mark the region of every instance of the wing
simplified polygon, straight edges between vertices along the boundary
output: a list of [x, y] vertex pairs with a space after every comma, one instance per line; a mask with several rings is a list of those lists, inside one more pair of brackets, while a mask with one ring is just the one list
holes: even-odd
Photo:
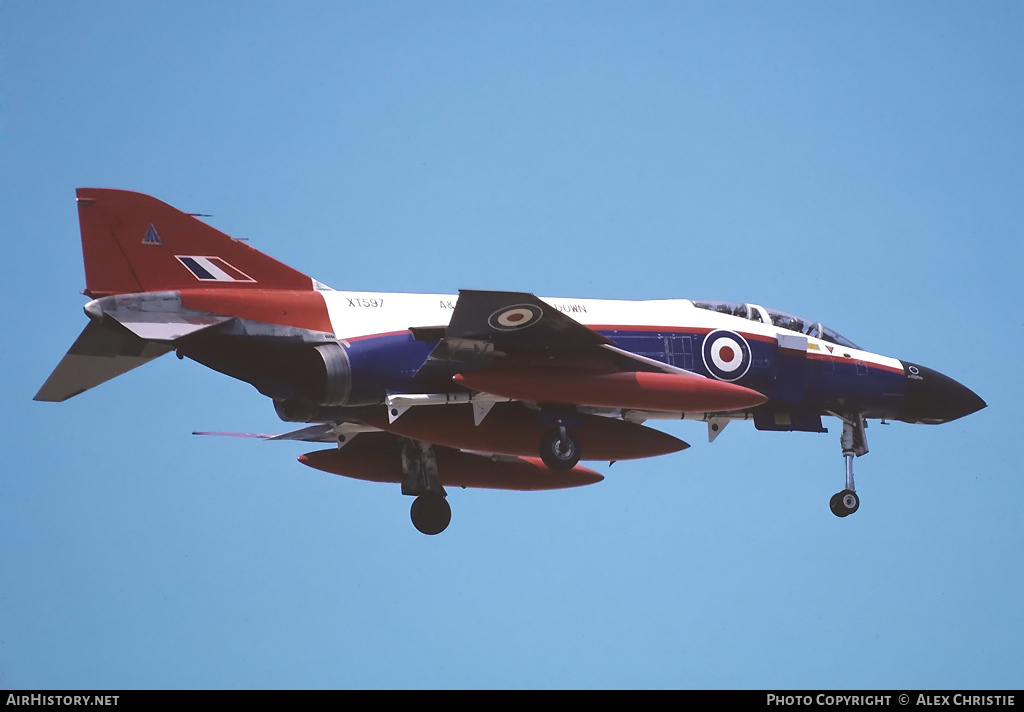
[[530, 293], [501, 291], [461, 290], [451, 320], [446, 328], [410, 329], [415, 338], [441, 339], [417, 374], [425, 379], [450, 378], [457, 373], [494, 368], [497, 358], [501, 366], [550, 363], [555, 360], [560, 367], [588, 370], [646, 371], [669, 373], [689, 373], [681, 369], [619, 349], [608, 338], [573, 319]]
[[487, 340], [500, 349], [557, 351], [565, 353], [581, 352], [593, 347], [611, 343], [607, 338], [576, 321], [529, 293], [473, 290], [460, 290], [459, 298], [445, 334], [445, 338]]
[[249, 438], [271, 441], [286, 440], [312, 442], [336, 443], [340, 447], [354, 438], [358, 434], [377, 431], [375, 427], [354, 423], [344, 422], [338, 423], [326, 422], [279, 434], [209, 431], [193, 431], [194, 435]]
[[529, 293], [469, 290], [461, 290], [449, 325], [419, 373], [426, 377], [448, 376], [469, 389], [519, 401], [602, 408], [681, 412], [709, 412], [739, 410], [764, 403], [766, 397], [751, 389], [705, 377], [617, 348], [608, 338], [578, 322]]

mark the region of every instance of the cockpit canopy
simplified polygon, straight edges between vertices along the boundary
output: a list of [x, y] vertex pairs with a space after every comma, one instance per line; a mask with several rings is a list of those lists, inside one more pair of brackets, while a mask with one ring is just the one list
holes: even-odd
[[850, 348], [861, 350], [858, 346], [835, 331], [817, 322], [776, 310], [763, 308], [758, 305], [734, 302], [700, 300], [692, 302], [695, 307], [730, 315], [761, 323], [768, 321], [774, 326]]

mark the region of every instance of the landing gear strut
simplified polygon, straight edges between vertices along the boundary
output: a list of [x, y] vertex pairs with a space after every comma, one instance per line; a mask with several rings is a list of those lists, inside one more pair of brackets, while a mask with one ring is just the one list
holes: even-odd
[[412, 521], [417, 530], [428, 535], [437, 535], [446, 529], [451, 519], [451, 509], [446, 500], [446, 493], [439, 479], [435, 455], [431, 444], [408, 440], [403, 443], [401, 455], [404, 478], [402, 484], [402, 494], [416, 496], [410, 511]]
[[848, 417], [842, 417], [843, 425], [843, 432], [841, 436], [842, 451], [846, 462], [846, 488], [832, 496], [830, 500], [830, 510], [838, 517], [846, 517], [858, 510], [860, 502], [855, 490], [853, 467], [853, 460], [855, 456], [860, 456], [867, 453], [868, 449], [865, 430], [866, 425], [862, 414], [855, 414]]
[[580, 448], [577, 439], [568, 432], [565, 423], [559, 420], [558, 428], [548, 432], [541, 441], [540, 452], [541, 459], [551, 469], [557, 471], [570, 471], [580, 460]]

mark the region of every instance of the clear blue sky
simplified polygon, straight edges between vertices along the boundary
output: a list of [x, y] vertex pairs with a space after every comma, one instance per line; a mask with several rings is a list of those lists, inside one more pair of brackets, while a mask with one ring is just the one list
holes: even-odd
[[[1020, 688], [1024, 682], [1024, 530], [1020, 435], [1024, 186], [1024, 5], [1018, 2], [753, 2], [172, 3], [15, 1], [0, 4], [0, 159], [3, 453], [0, 475], [0, 687], [433, 687]], [[450, 493], [454, 522], [441, 537], [418, 535], [397, 487], [349, 480], [306, 469], [295, 460], [309, 445], [193, 437], [192, 429], [271, 432], [287, 428], [254, 388], [169, 356], [63, 404], [33, 403], [32, 396], [84, 326], [83, 274], [73, 190], [80, 185], [125, 188], [153, 194], [337, 288], [454, 293], [458, 288], [491, 288], [590, 298], [716, 298], [755, 302], [821, 320], [867, 348], [935, 368], [967, 384], [989, 402], [986, 410], [946, 426], [871, 425], [870, 454], [856, 461], [861, 510], [843, 521], [828, 512], [828, 498], [844, 484], [837, 426], [826, 435], [762, 433], [735, 423], [711, 445], [697, 422], [663, 426], [694, 446], [659, 460], [617, 463], [590, 489], [538, 494], [461, 490]]]

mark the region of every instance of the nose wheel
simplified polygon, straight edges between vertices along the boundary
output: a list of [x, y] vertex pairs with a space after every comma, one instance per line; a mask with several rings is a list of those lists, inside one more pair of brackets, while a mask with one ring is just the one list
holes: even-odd
[[852, 490], [848, 489], [844, 490], [832, 496], [830, 500], [830, 510], [838, 517], [845, 517], [856, 512], [860, 504], [858, 495]]
[[830, 509], [834, 515], [841, 518], [851, 515], [859, 509], [860, 502], [855, 490], [853, 467], [853, 460], [855, 456], [860, 456], [867, 453], [868, 449], [865, 430], [866, 424], [862, 414], [856, 414], [849, 417], [842, 417], [843, 431], [841, 438], [842, 450], [846, 464], [846, 488], [832, 496], [830, 500]]

